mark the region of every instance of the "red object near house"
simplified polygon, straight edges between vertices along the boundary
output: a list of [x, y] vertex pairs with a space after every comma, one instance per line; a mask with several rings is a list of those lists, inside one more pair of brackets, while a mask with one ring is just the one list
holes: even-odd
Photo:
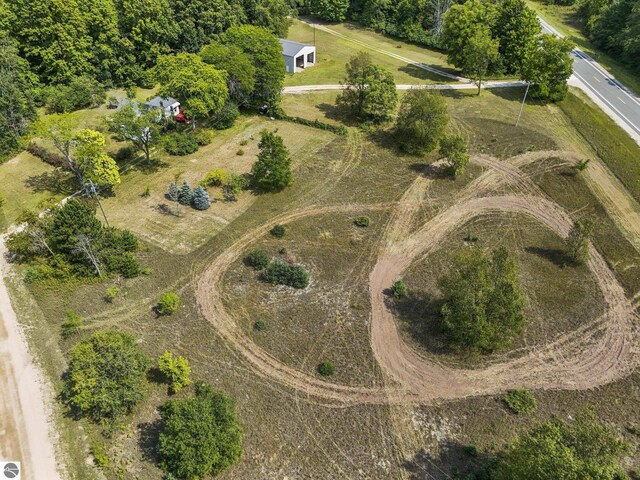
[[179, 113], [174, 116], [174, 120], [179, 123], [189, 123], [190, 121], [191, 120], [187, 118], [184, 113], [182, 107], [179, 107]]

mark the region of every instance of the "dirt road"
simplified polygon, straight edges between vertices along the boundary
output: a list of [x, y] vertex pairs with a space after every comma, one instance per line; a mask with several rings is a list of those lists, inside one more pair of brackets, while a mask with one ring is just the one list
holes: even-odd
[[50, 413], [46, 403], [52, 398], [39, 370], [30, 357], [26, 341], [11, 304], [4, 280], [6, 272], [4, 237], [0, 236], [0, 460], [7, 461], [13, 460], [21, 462], [23, 480], [61, 480], [54, 454], [54, 438], [50, 420]]
[[[473, 160], [485, 168], [485, 172], [460, 192], [456, 201], [424, 224], [411, 230], [415, 211], [411, 204], [423, 200], [422, 190], [430, 183], [420, 176], [395, 207], [395, 213], [376, 264], [370, 275], [372, 314], [371, 344], [376, 358], [389, 380], [387, 388], [350, 387], [332, 384], [301, 372], [280, 362], [247, 338], [222, 305], [220, 290], [223, 274], [244, 249], [265, 233], [276, 223], [284, 224], [307, 216], [333, 212], [360, 211], [364, 208], [390, 208], [386, 205], [355, 206], [350, 205], [310, 208], [281, 216], [247, 234], [214, 261], [198, 282], [197, 297], [203, 313], [226, 340], [241, 352], [259, 374], [329, 403], [344, 405], [363, 403], [423, 403], [483, 394], [496, 394], [515, 387], [546, 389], [585, 389], [605, 384], [625, 376], [638, 365], [637, 325], [638, 315], [603, 257], [593, 247], [588, 265], [605, 298], [605, 313], [600, 317], [586, 321], [580, 329], [558, 337], [546, 345], [521, 351], [518, 358], [499, 361], [484, 369], [468, 370], [451, 368], [424, 357], [405, 344], [400, 337], [392, 311], [388, 308], [384, 292], [412, 262], [419, 260], [439, 245], [451, 231], [476, 216], [485, 214], [518, 213], [534, 218], [562, 237], [567, 235], [572, 222], [568, 214], [548, 199], [516, 166], [544, 158], [539, 153], [502, 162], [483, 155]], [[509, 185], [511, 194], [491, 194], [492, 189]]]

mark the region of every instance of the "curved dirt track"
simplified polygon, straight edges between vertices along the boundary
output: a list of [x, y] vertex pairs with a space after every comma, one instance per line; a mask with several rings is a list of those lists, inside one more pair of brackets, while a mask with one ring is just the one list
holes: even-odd
[[[245, 235], [216, 259], [204, 273], [197, 286], [197, 299], [204, 314], [224, 338], [246, 358], [257, 373], [329, 404], [343, 406], [362, 403], [425, 403], [474, 395], [499, 393], [513, 387], [568, 389], [585, 389], [605, 384], [625, 376], [637, 365], [636, 331], [634, 325], [637, 315], [603, 257], [592, 247], [589, 266], [606, 300], [605, 314], [541, 347], [528, 349], [519, 357], [476, 370], [458, 369], [442, 365], [422, 356], [405, 344], [400, 337], [393, 314], [387, 307], [383, 292], [412, 263], [422, 258], [439, 245], [451, 231], [476, 216], [506, 212], [524, 214], [539, 221], [562, 237], [566, 236], [572, 222], [567, 213], [545, 197], [516, 167], [544, 157], [539, 153], [515, 157], [510, 164], [484, 156], [473, 159], [487, 170], [458, 194], [457, 201], [409, 235], [415, 211], [411, 206], [412, 201], [420, 202], [428, 182], [420, 176], [396, 206], [396, 211], [377, 262], [370, 275], [372, 314], [371, 343], [376, 359], [391, 382], [386, 388], [351, 387], [326, 382], [284, 364], [256, 345], [244, 334], [224, 308], [221, 297], [221, 283], [225, 271], [244, 249], [267, 232], [274, 224], [291, 222], [307, 216], [336, 212], [354, 212], [369, 209], [391, 208], [391, 204], [312, 207], [278, 217]], [[506, 183], [514, 193], [478, 197]]]

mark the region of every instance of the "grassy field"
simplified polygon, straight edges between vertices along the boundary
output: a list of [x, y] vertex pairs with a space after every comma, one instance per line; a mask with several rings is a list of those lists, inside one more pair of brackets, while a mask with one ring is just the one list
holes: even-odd
[[[236, 260], [224, 277], [224, 302], [245, 335], [278, 360], [312, 375], [319, 360], [333, 360], [337, 366], [335, 383], [354, 385], [383, 385], [389, 381], [380, 371], [370, 351], [368, 276], [389, 223], [390, 208], [439, 155], [407, 156], [398, 151], [388, 126], [377, 132], [350, 128], [347, 137], [305, 127], [246, 115], [232, 129], [217, 133], [212, 144], [185, 158], [158, 154], [159, 164], [153, 170], [133, 163], [123, 164], [123, 184], [104, 203], [111, 222], [134, 230], [142, 238], [141, 263], [153, 271], [149, 276], [79, 285], [33, 284], [26, 288], [19, 280], [24, 268], [17, 267], [12, 289], [20, 315], [32, 328], [32, 344], [56, 387], [64, 368], [64, 354], [79, 340], [99, 329], [114, 328], [137, 335], [141, 349], [155, 358], [167, 349], [187, 357], [193, 368], [193, 379], [206, 381], [236, 398], [244, 432], [244, 453], [239, 463], [221, 478], [448, 478], [481, 462], [486, 454], [500, 451], [515, 434], [535, 422], [556, 414], [567, 417], [594, 403], [602, 404], [602, 416], [622, 432], [640, 408], [640, 378], [637, 374], [609, 386], [586, 392], [535, 392], [540, 404], [539, 412], [529, 417], [516, 417], [507, 411], [499, 397], [478, 397], [437, 405], [327, 407], [322, 401], [264, 377], [228, 344], [201, 314], [194, 288], [203, 269], [242, 236], [278, 215], [314, 206], [348, 205], [386, 204], [384, 209], [368, 212], [373, 224], [364, 230], [352, 226], [352, 213], [312, 216], [291, 223], [285, 237], [278, 240], [267, 234], [255, 240], [273, 256], [285, 255], [309, 268], [312, 281], [308, 289], [300, 292], [259, 283], [254, 273]], [[412, 267], [405, 275], [412, 293], [434, 295], [434, 282], [452, 247], [463, 247], [462, 236], [471, 227], [486, 249], [504, 242], [516, 251], [528, 300], [529, 327], [518, 346], [538, 344], [599, 314], [602, 301], [585, 269], [561, 268], [548, 253], [561, 248], [561, 240], [543, 227], [518, 216], [498, 215], [479, 218], [451, 234], [447, 245]], [[521, 89], [484, 91], [480, 97], [463, 91], [445, 94], [451, 117], [449, 130], [466, 137], [472, 154], [486, 154], [505, 160], [524, 152], [559, 149], [585, 154], [592, 150], [560, 105], [526, 104], [520, 127], [514, 126]], [[195, 183], [210, 169], [220, 167], [239, 173], [247, 171], [255, 158], [258, 132], [263, 128], [278, 128], [295, 161], [295, 182], [278, 194], [254, 195], [247, 192], [235, 203], [215, 202], [207, 213], [185, 210], [179, 218], [158, 212], [168, 182], [177, 178]], [[69, 462], [78, 479], [98, 476], [86, 461], [88, 443], [106, 444], [112, 463], [107, 478], [162, 479], [153, 448], [158, 434], [158, 407], [168, 396], [165, 385], [152, 384], [146, 401], [107, 438], [98, 425], [61, 419], [63, 439], [75, 456]], [[523, 168], [548, 196], [574, 215], [584, 211], [597, 217], [596, 244], [632, 296], [638, 289], [640, 259], [581, 177], [569, 175], [568, 167], [551, 157]], [[472, 164], [461, 179], [434, 178], [429, 184], [415, 221], [417, 226], [453, 204], [460, 193], [486, 170]], [[340, 123], [344, 118], [334, 109], [335, 92], [284, 96], [283, 107], [288, 114]], [[5, 193], [14, 219], [22, 204], [35, 205], [52, 192], [34, 192], [25, 185], [26, 177], [50, 170], [24, 154], [16, 160], [32, 167], [0, 166], [0, 181], [21, 173], [15, 195]], [[159, 318], [152, 312], [159, 295], [168, 290], [181, 295], [181, 307], [173, 316]], [[64, 341], [58, 331], [68, 309], [86, 319], [80, 334]], [[409, 331], [422, 310], [410, 307], [399, 318], [414, 348], [426, 348]], [[99, 125], [104, 108], [77, 113], [87, 125]], [[117, 284], [122, 292], [111, 305], [104, 300], [106, 287]], [[478, 445], [481, 457], [472, 458], [462, 452], [467, 444]], [[260, 318], [267, 322], [265, 332], [253, 331], [253, 323]], [[634, 450], [627, 464], [639, 466], [640, 459]], [[123, 145], [110, 140], [109, 148], [114, 152]], [[151, 196], [140, 196], [148, 186]], [[589, 104], [585, 112], [596, 116]]]
[[[504, 352], [482, 357], [474, 356], [460, 358], [460, 354], [450, 349], [440, 323], [441, 294], [437, 286], [438, 279], [449, 271], [451, 256], [457, 252], [471, 248], [480, 248], [489, 255], [493, 249], [503, 246], [513, 253], [518, 264], [520, 281], [526, 301], [525, 314], [527, 321], [523, 335], [512, 345], [513, 349], [545, 344], [558, 335], [574, 330], [584, 322], [597, 317], [603, 312], [604, 299], [586, 266], [568, 267], [563, 264], [563, 241], [557, 235], [535, 221], [518, 214], [499, 214], [477, 217], [451, 233], [441, 247], [413, 265], [406, 273], [404, 278], [410, 292], [407, 298], [395, 302], [395, 307], [405, 338], [417, 348], [436, 355], [439, 360], [470, 367], [479, 367], [489, 362], [495, 362], [495, 357]], [[470, 243], [464, 240], [469, 234], [478, 238], [478, 242]]]
[[[388, 52], [449, 72], [453, 72], [452, 68], [446, 61], [446, 54], [389, 38], [371, 31], [355, 27], [349, 24], [327, 25], [330, 29], [347, 38], [342, 38], [320, 30], [298, 20], [293, 20], [287, 38], [299, 42], [313, 44], [315, 34], [315, 44], [317, 48], [317, 64], [301, 72], [287, 75], [285, 82], [286, 86], [322, 84], [336, 84], [344, 78], [345, 66], [350, 57], [361, 51], [369, 52], [374, 63], [389, 70], [394, 76], [397, 84], [449, 83], [451, 79], [426, 71], [399, 59], [393, 58], [380, 52]], [[374, 46], [377, 51], [362, 45], [361, 43]]]
[[570, 38], [578, 47], [596, 60], [608, 71], [626, 86], [632, 90], [638, 95], [640, 94], [640, 77], [630, 71], [613, 58], [593, 46], [583, 33], [582, 28], [583, 20], [577, 14], [578, 2], [570, 6], [555, 5], [541, 2], [536, 0], [528, 0], [528, 4], [546, 21], [563, 35]]

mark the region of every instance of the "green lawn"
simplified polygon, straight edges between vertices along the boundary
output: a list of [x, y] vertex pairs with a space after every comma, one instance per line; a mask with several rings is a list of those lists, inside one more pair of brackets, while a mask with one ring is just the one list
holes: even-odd
[[[375, 46], [376, 49], [429, 65], [453, 73], [452, 67], [446, 62], [446, 54], [406, 43], [348, 24], [327, 25], [332, 30], [348, 37], [347, 39], [332, 35], [319, 29], [315, 29], [315, 42], [317, 49], [317, 64], [302, 72], [287, 75], [285, 85], [290, 86], [320, 84], [335, 84], [344, 78], [346, 64], [350, 57], [361, 51], [371, 54], [374, 63], [387, 69], [393, 73], [397, 83], [406, 84], [447, 83], [453, 80], [423, 70], [408, 63], [350, 41], [353, 40]], [[314, 44], [314, 27], [295, 19], [289, 29], [288, 39], [310, 44]]]
[[570, 6], [550, 5], [534, 0], [528, 0], [529, 6], [535, 10], [541, 17], [562, 34], [572, 40], [576, 46], [591, 56], [596, 60], [608, 71], [626, 86], [637, 94], [640, 94], [640, 76], [631, 72], [612, 57], [594, 47], [586, 37], [581, 29], [582, 21], [577, 14], [577, 4]]

